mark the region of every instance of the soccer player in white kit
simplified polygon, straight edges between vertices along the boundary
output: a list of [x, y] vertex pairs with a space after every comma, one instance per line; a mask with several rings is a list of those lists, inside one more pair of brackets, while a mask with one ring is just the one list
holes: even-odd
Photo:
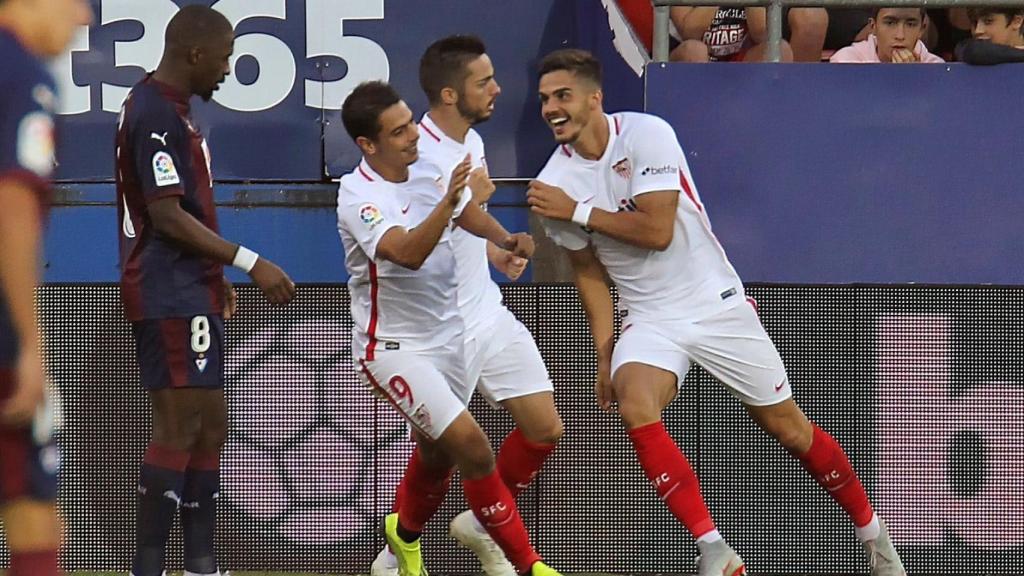
[[[475, 388], [492, 404], [507, 409], [517, 425], [504, 440], [497, 456], [498, 473], [514, 496], [527, 488], [555, 447], [564, 429], [554, 404], [552, 382], [531, 334], [502, 303], [501, 291], [490, 276], [488, 261], [513, 280], [521, 274], [527, 260], [458, 227], [450, 233], [456, 264], [458, 307], [465, 329], [467, 376], [457, 395], [467, 404]], [[476, 201], [486, 201], [496, 188], [488, 177], [483, 140], [472, 126], [490, 118], [500, 89], [486, 47], [478, 37], [457, 35], [437, 40], [425, 51], [420, 64], [420, 82], [431, 108], [420, 120], [419, 158], [440, 166], [445, 173], [469, 155], [472, 171], [468, 181]], [[515, 576], [514, 568], [469, 509], [457, 515], [450, 525], [450, 535], [477, 555], [487, 576]], [[371, 565], [371, 576], [388, 576], [397, 570], [397, 560], [385, 546]], [[400, 505], [403, 488], [400, 484], [396, 499], [396, 510]]]
[[546, 576], [558, 573], [546, 566], [532, 546], [512, 495], [499, 475], [489, 441], [468, 411], [460, 393], [465, 387], [464, 327], [457, 305], [455, 258], [449, 232], [456, 225], [496, 243], [525, 259], [532, 255], [533, 243], [528, 234], [511, 234], [464, 193], [470, 169], [468, 157], [452, 168], [449, 177], [438, 165], [418, 159], [419, 133], [411, 111], [391, 86], [382, 82], [364, 82], [343, 102], [342, 117], [345, 128], [364, 154], [357, 168], [341, 179], [338, 195], [338, 225], [346, 256], [354, 328], [352, 349], [355, 366], [369, 388], [388, 402], [410, 423], [417, 446], [406, 470], [400, 509], [384, 519], [385, 538], [397, 557], [400, 576], [425, 575], [420, 549], [420, 533], [443, 499], [455, 467], [461, 472], [465, 495], [474, 514], [511, 561], [518, 573]]
[[[532, 211], [543, 217], [550, 238], [567, 251], [598, 352], [597, 400], [606, 411], [616, 404], [645, 474], [670, 510], [698, 541], [698, 574], [735, 576], [746, 573], [743, 561], [721, 537], [702, 499], [696, 474], [662, 424], [662, 414], [693, 361], [699, 364], [729, 389], [760, 427], [779, 441], [847, 513], [868, 553], [872, 576], [906, 574], [885, 527], [874, 513], [862, 485], [841, 447], [832, 437], [809, 421], [793, 400], [786, 371], [774, 345], [760, 324], [753, 302], [745, 297], [743, 285], [711, 230], [709, 220], [672, 127], [657, 116], [636, 112], [603, 113], [600, 63], [586, 51], [567, 49], [548, 54], [539, 65], [539, 93], [543, 117], [559, 145], [527, 193]], [[614, 343], [612, 302], [605, 273], [618, 289], [622, 334]]]

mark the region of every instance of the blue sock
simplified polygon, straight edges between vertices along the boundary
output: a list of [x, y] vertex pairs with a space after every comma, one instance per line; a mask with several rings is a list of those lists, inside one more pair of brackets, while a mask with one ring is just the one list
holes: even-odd
[[185, 476], [184, 495], [182, 499], [181, 518], [184, 535], [184, 566], [186, 571], [198, 574], [216, 574], [218, 570], [214, 543], [216, 520], [216, 507], [220, 478], [218, 453], [197, 453], [192, 454]]
[[136, 524], [136, 553], [132, 566], [133, 576], [161, 576], [164, 569], [166, 544], [173, 521], [178, 508], [185, 481], [185, 469], [189, 460], [189, 453], [150, 443], [144, 457], [138, 489]]

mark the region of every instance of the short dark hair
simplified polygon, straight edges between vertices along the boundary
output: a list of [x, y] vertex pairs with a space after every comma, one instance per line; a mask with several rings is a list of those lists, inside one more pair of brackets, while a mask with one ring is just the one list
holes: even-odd
[[347, 132], [354, 142], [358, 137], [365, 137], [371, 140], [376, 140], [382, 128], [380, 121], [380, 115], [388, 108], [400, 102], [401, 98], [396, 90], [388, 83], [381, 81], [370, 81], [359, 84], [344, 101], [341, 112], [342, 120]]
[[461, 93], [462, 85], [469, 73], [466, 69], [468, 63], [478, 58], [486, 52], [486, 48], [482, 40], [475, 36], [467, 35], [453, 35], [436, 41], [428, 47], [421, 58], [419, 70], [419, 78], [420, 84], [431, 106], [439, 104], [441, 90], [450, 87]]
[[233, 29], [229, 20], [218, 11], [203, 5], [189, 5], [182, 8], [172, 17], [165, 31], [165, 42], [183, 47], [192, 47], [206, 44], [210, 39], [219, 35], [233, 34]]
[[971, 7], [967, 9], [967, 15], [971, 22], [976, 22], [987, 16], [1001, 14], [1005, 16], [1008, 23], [1012, 21], [1015, 16], [1024, 16], [1024, 9], [1007, 7]]
[[576, 76], [590, 80], [598, 86], [602, 86], [602, 70], [600, 62], [588, 51], [579, 49], [561, 49], [550, 53], [543, 58], [538, 67], [538, 78], [549, 73], [562, 70], [568, 71]]
[[[872, 19], [877, 21], [879, 12], [883, 9], [913, 8], [916, 8], [912, 6], [904, 6], [900, 7], [894, 6], [885, 6], [877, 7], [877, 6], [872, 9]], [[927, 20], [927, 13], [926, 8], [922, 7], [916, 7], [919, 11], [922, 21]]]

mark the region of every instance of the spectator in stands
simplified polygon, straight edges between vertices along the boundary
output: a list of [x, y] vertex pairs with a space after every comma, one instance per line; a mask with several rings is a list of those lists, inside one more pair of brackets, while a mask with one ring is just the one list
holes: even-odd
[[1024, 35], [1022, 35], [1022, 24], [1024, 24], [1024, 10], [1015, 8], [973, 8], [967, 10], [971, 22], [973, 38], [965, 40], [956, 47], [956, 54], [958, 59], [969, 64], [984, 65], [1015, 62], [1024, 62]]
[[[671, 7], [671, 17], [679, 44], [670, 54], [670, 60], [688, 62], [759, 62], [767, 60], [767, 38], [766, 9], [760, 8], [703, 7]], [[787, 42], [783, 42], [781, 49], [781, 61], [793, 62], [793, 49]]]
[[[702, 49], [692, 44], [686, 49], [675, 48], [670, 59], [703, 62], [719, 60], [734, 61], [756, 61], [763, 58], [765, 47], [757, 47], [767, 41], [766, 17], [764, 8], [672, 7], [671, 12], [674, 25], [669, 31], [678, 43], [693, 39], [697, 44], [703, 43], [705, 36], [722, 41], [731, 46], [738, 44], [728, 39], [742, 36], [741, 48], [732, 52], [732, 57], [719, 59], [713, 55], [729, 52], [726, 47], [709, 45], [708, 56], [701, 59]], [[784, 37], [789, 39], [788, 46], [783, 48], [784, 60], [815, 62], [820, 61], [828, 23], [828, 16], [824, 8], [794, 8], [787, 11], [784, 23], [789, 30], [784, 30]], [[650, 0], [618, 0], [618, 5], [630, 23], [636, 35], [645, 45], [649, 52], [652, 48], [653, 24], [653, 11]], [[748, 30], [747, 15], [754, 24], [752, 34]]]
[[871, 21], [872, 32], [866, 40], [855, 43], [838, 51], [829, 60], [836, 63], [944, 63], [942, 58], [929, 52], [921, 39], [927, 26], [926, 14], [924, 8], [876, 8]]

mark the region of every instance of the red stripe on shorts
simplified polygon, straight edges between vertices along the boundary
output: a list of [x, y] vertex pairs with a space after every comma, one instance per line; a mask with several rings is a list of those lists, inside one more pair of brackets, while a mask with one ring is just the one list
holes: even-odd
[[189, 382], [188, 356], [186, 346], [189, 341], [188, 320], [180, 318], [158, 320], [163, 343], [169, 379], [172, 388], [178, 388], [188, 387]]
[[370, 260], [369, 264], [370, 280], [371, 285], [370, 290], [371, 303], [369, 324], [367, 329], [369, 341], [366, 351], [366, 359], [370, 361], [374, 360], [374, 352], [377, 344], [376, 331], [378, 320], [378, 295], [379, 283], [377, 275], [377, 268], [374, 262]]

